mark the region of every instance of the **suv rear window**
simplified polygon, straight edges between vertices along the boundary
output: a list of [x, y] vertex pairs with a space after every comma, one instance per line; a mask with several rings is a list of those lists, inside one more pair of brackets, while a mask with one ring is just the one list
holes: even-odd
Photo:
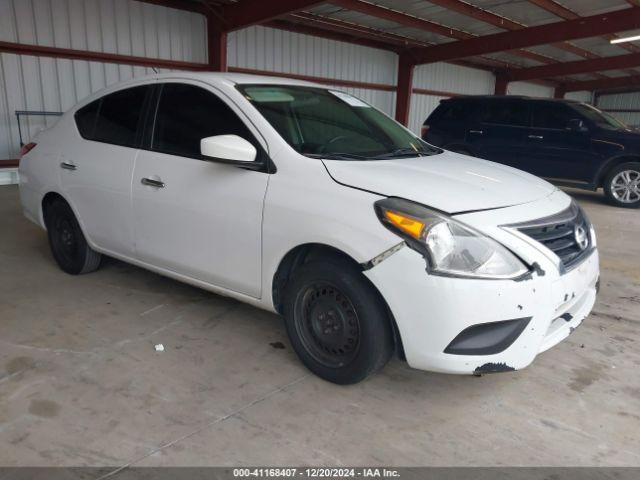
[[477, 111], [477, 103], [475, 102], [462, 100], [455, 100], [451, 101], [443, 101], [436, 109], [424, 124], [432, 122], [461, 122], [469, 120]]

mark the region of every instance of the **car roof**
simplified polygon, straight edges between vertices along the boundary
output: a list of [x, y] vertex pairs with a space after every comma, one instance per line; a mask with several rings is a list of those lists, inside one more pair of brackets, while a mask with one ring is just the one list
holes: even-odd
[[578, 104], [583, 102], [570, 99], [559, 99], [527, 96], [521, 95], [459, 95], [446, 99], [444, 99], [440, 102], [445, 102], [465, 100], [487, 100], [492, 101], [502, 99], [515, 100], [513, 99], [541, 102], [570, 103], [573, 104]]
[[149, 80], [153, 80], [172, 79], [177, 78], [198, 80], [213, 84], [225, 82], [235, 84], [266, 84], [300, 86], [304, 86], [320, 88], [329, 88], [328, 86], [308, 81], [290, 78], [285, 75], [259, 75], [247, 73], [223, 72], [202, 72], [177, 71], [173, 72], [147, 75], [143, 77], [136, 77], [134, 81]]

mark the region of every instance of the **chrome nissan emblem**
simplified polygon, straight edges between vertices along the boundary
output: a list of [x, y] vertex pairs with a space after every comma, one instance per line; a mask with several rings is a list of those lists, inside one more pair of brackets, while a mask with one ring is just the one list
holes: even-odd
[[586, 230], [581, 226], [576, 226], [574, 232], [574, 237], [577, 244], [581, 250], [585, 250], [588, 246], [589, 242], [588, 236]]

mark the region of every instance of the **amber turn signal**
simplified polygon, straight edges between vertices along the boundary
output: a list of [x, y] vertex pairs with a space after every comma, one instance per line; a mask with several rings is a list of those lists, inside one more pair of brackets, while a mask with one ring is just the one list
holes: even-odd
[[392, 225], [406, 234], [416, 239], [421, 239], [421, 237], [425, 227], [424, 223], [416, 219], [394, 211], [388, 210], [384, 210], [384, 218]]

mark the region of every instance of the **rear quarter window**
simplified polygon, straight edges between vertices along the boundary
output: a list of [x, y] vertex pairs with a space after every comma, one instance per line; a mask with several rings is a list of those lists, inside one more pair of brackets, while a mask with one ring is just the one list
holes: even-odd
[[474, 117], [477, 111], [477, 105], [475, 101], [445, 101], [438, 106], [425, 122], [425, 124], [440, 122], [465, 122]]
[[100, 105], [101, 99], [98, 99], [79, 109], [74, 115], [76, 124], [79, 132], [82, 137], [89, 140], [93, 139], [98, 111]]
[[146, 98], [151, 86], [144, 85], [117, 91], [102, 97], [79, 109], [74, 116], [79, 133], [84, 139], [130, 147], [136, 147], [139, 139]]
[[149, 87], [145, 85], [118, 91], [103, 97], [97, 116], [96, 125], [93, 140], [130, 147], [136, 146], [137, 133], [140, 126], [145, 100]]

